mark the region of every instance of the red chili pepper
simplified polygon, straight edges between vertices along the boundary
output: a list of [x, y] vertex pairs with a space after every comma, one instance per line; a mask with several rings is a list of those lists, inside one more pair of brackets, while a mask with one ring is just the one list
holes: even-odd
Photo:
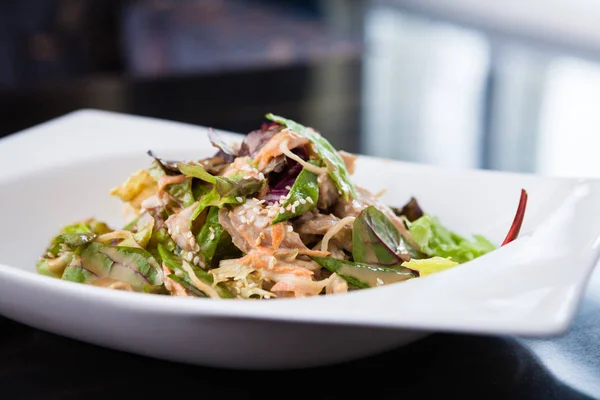
[[520, 231], [523, 221], [525, 213], [527, 202], [528, 196], [526, 191], [522, 188], [520, 198], [517, 210], [512, 224], [509, 231], [502, 244], [502, 246], [507, 244], [516, 239]]

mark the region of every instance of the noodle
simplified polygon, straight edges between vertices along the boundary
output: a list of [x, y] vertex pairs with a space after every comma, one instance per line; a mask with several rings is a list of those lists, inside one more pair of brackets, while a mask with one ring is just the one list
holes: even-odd
[[329, 240], [336, 234], [345, 226], [350, 223], [354, 223], [355, 217], [352, 216], [349, 216], [342, 219], [336, 223], [333, 227], [329, 228], [325, 234], [321, 243], [321, 251], [326, 252], [328, 247]]
[[322, 167], [318, 167], [307, 162], [301, 158], [297, 155], [291, 152], [291, 150], [287, 148], [288, 140], [284, 140], [280, 145], [279, 149], [283, 154], [299, 163], [306, 169], [318, 175], [328, 172], [327, 168]]
[[193, 283], [198, 289], [206, 294], [211, 298], [216, 299], [220, 299], [220, 297], [214, 288], [210, 285], [206, 284], [199, 279], [198, 278], [193, 270], [188, 263], [184, 260], [182, 260], [182, 267], [188, 274]]

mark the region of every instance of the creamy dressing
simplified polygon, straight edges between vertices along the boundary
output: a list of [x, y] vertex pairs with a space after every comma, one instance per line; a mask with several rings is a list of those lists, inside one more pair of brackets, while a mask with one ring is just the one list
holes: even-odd
[[372, 287], [379, 286], [383, 284], [388, 284], [407, 280], [413, 277], [413, 275], [407, 272], [398, 271], [390, 272], [383, 271], [366, 267], [352, 267], [343, 265], [337, 270], [337, 274], [354, 278]]

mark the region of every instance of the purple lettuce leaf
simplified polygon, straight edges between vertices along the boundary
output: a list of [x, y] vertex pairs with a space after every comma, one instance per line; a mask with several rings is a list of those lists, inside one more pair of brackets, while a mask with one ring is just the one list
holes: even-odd
[[[299, 174], [303, 168], [298, 162], [287, 157], [285, 157], [286, 166], [279, 172], [273, 172], [268, 175], [269, 183], [269, 191], [265, 199], [268, 204], [272, 204], [280, 200], [280, 196], [286, 196], [289, 192]], [[300, 146], [292, 150], [292, 152], [304, 160], [308, 160], [309, 156], [307, 148], [304, 146]]]

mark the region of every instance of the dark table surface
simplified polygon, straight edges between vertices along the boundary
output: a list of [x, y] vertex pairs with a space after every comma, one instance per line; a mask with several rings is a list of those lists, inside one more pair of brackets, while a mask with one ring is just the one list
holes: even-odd
[[[341, 398], [351, 396], [360, 388], [369, 393], [369, 398], [446, 398], [450, 396], [473, 399], [571, 399], [600, 398], [600, 270], [591, 279], [575, 320], [568, 332], [559, 337], [539, 339], [437, 333], [404, 347], [379, 355], [332, 367], [282, 372], [256, 372], [232, 371], [176, 364], [105, 349], [46, 333], [0, 317], [0, 398], [37, 398], [41, 399], [106, 398], [119, 394], [141, 398], [165, 395], [231, 398], [286, 397], [291, 394], [309, 398]], [[267, 112], [279, 113], [321, 128], [336, 146], [341, 146], [350, 151], [358, 151], [361, 118], [360, 85], [361, 62], [350, 60], [296, 66], [274, 70], [143, 80], [112, 76], [102, 77], [33, 90], [14, 92], [0, 92], [0, 107], [4, 110], [0, 128], [0, 136], [5, 135], [79, 108], [91, 107], [190, 122], [243, 132], [253, 129]], [[347, 73], [346, 84], [333, 88], [306, 85], [311, 79], [331, 69]]]

